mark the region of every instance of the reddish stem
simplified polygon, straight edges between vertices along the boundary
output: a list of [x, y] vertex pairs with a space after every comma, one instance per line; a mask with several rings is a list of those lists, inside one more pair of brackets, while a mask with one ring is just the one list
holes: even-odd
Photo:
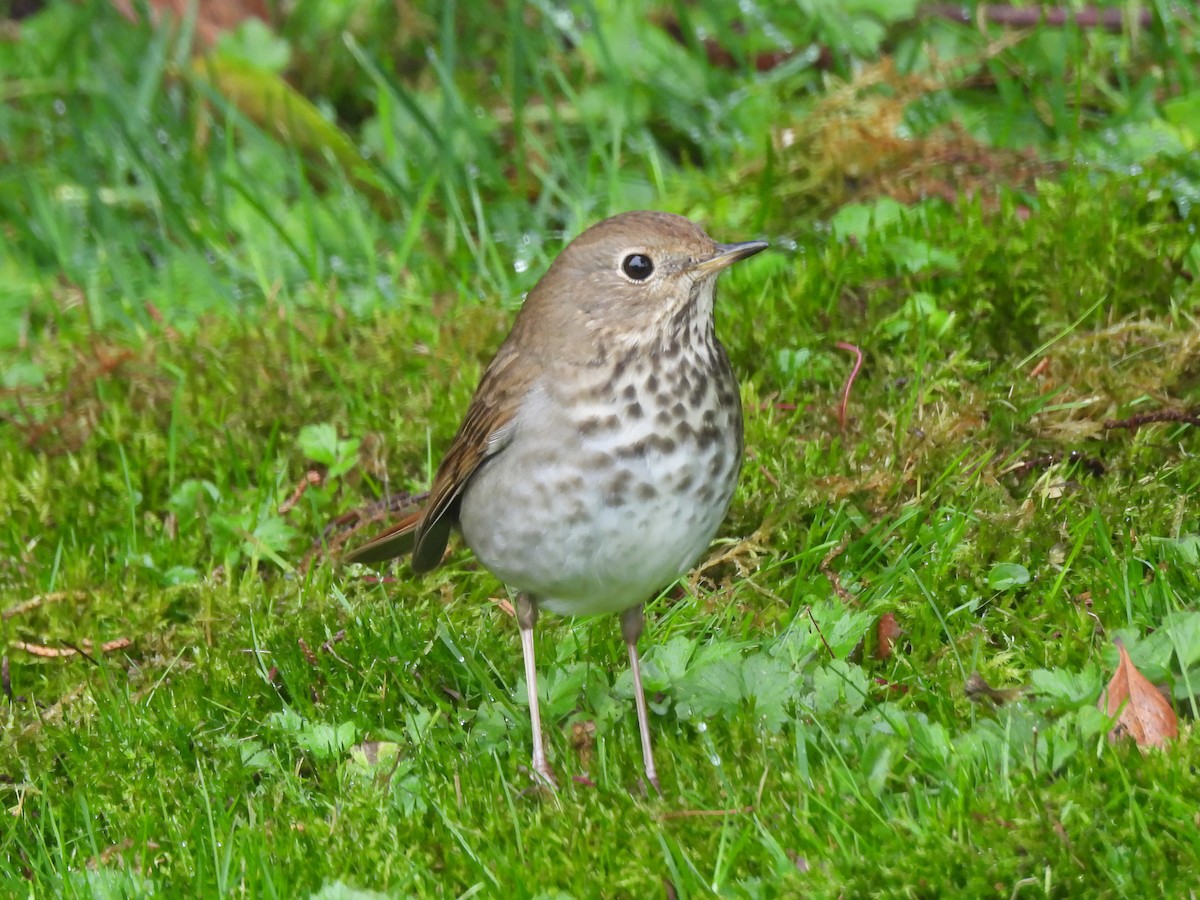
[[842, 389], [838, 415], [840, 429], [844, 432], [846, 425], [848, 400], [853, 385], [861, 369], [864, 358], [862, 351], [858, 346], [844, 342], [837, 342], [835, 345], [837, 349], [855, 353], [855, 363]]

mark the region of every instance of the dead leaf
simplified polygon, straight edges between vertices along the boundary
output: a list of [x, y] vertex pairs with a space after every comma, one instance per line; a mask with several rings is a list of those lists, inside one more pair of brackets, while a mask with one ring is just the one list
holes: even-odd
[[888, 611], [879, 618], [876, 628], [876, 634], [877, 640], [875, 652], [875, 657], [881, 661], [889, 659], [893, 653], [894, 642], [899, 638], [902, 632], [894, 613]]
[[1098, 703], [1098, 707], [1116, 720], [1108, 738], [1113, 741], [1130, 735], [1140, 747], [1153, 746], [1159, 747], [1178, 736], [1178, 725], [1176, 713], [1162, 694], [1134, 665], [1122, 643], [1115, 641], [1120, 657], [1117, 669]]
[[574, 722], [571, 727], [570, 740], [571, 746], [579, 755], [581, 767], [586, 770], [590, 767], [595, 747], [596, 723], [590, 720]]
[[386, 741], [364, 740], [350, 749], [351, 763], [366, 769], [374, 769], [381, 766], [389, 768], [393, 767], [401, 752], [398, 744]]

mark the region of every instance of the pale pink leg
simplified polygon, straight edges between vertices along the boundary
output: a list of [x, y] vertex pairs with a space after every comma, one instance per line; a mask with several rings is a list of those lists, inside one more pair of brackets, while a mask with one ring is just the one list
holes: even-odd
[[621, 614], [622, 634], [627, 646], [633, 681], [637, 716], [646, 778], [656, 791], [661, 791], [653, 758], [647, 707], [641, 677], [637, 643], [643, 628], [642, 606], [638, 605]]
[[532, 731], [532, 769], [536, 776], [547, 785], [553, 788], [557, 787], [556, 778], [546, 759], [541, 728], [533, 632], [538, 616], [538, 610], [535, 602], [526, 594], [522, 593], [517, 595], [516, 610], [522, 648]]

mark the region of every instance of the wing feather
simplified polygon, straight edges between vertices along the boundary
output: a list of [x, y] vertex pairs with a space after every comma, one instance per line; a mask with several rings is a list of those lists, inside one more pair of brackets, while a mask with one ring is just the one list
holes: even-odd
[[457, 432], [440, 464], [424, 510], [418, 515], [408, 517], [345, 556], [347, 561], [378, 562], [413, 551], [413, 571], [420, 573], [436, 568], [444, 554], [450, 532], [457, 523], [459, 501], [470, 479], [485, 461], [503, 451], [510, 441], [513, 424], [521, 403], [540, 368], [521, 356], [507, 341], [486, 370]]

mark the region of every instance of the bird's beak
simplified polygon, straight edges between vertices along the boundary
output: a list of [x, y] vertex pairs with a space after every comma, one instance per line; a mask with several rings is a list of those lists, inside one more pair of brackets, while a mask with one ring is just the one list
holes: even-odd
[[748, 241], [744, 242], [716, 245], [717, 251], [714, 255], [697, 263], [692, 270], [696, 275], [701, 277], [714, 274], [741, 260], [758, 253], [770, 246], [764, 241]]

